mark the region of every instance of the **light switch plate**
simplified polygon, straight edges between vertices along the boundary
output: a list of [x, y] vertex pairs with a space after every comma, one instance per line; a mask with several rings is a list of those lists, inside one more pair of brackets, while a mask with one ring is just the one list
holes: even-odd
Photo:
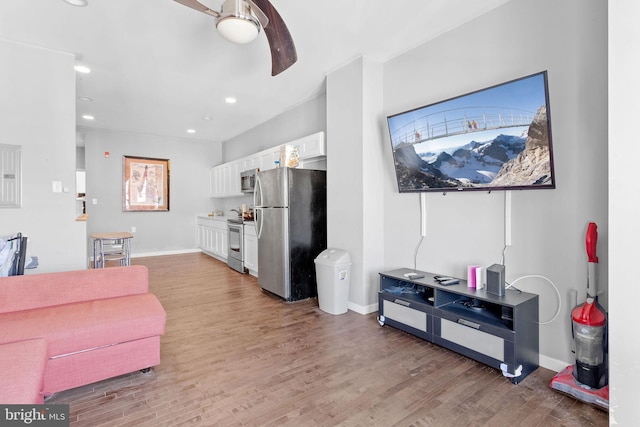
[[55, 193], [61, 193], [62, 191], [62, 182], [60, 181], [52, 181], [52, 191]]

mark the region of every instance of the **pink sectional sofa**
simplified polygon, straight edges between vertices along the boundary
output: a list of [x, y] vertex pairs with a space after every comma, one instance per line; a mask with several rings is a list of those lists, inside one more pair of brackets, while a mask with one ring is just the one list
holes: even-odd
[[145, 266], [132, 266], [62, 272], [0, 278], [0, 403], [42, 403], [44, 396], [138, 370], [150, 368], [160, 363], [160, 337], [165, 331], [166, 314], [158, 299], [148, 290], [148, 271]]

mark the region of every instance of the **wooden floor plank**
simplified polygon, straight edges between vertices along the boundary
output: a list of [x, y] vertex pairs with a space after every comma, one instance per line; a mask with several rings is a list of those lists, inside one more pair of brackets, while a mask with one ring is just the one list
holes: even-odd
[[314, 299], [289, 304], [262, 291], [254, 277], [237, 273], [222, 263], [202, 253], [132, 259], [132, 263], [149, 266], [151, 291], [157, 295], [167, 312], [166, 332], [161, 341], [161, 363], [149, 373], [136, 372], [57, 394], [46, 401], [53, 403], [69, 403], [72, 426], [274, 426], [507, 426], [608, 426], [608, 414], [551, 390], [547, 385], [554, 373], [541, 367], [518, 385], [514, 385], [497, 370], [388, 326], [380, 327], [374, 314], [364, 316], [353, 312], [335, 316], [321, 311]]

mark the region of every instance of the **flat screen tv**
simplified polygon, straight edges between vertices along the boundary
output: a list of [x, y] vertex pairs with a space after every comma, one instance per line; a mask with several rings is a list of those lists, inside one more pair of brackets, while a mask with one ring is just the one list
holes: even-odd
[[544, 71], [446, 100], [393, 115], [387, 117], [398, 188], [401, 193], [420, 192], [438, 192], [478, 190], [543, 189], [555, 188], [547, 73]]

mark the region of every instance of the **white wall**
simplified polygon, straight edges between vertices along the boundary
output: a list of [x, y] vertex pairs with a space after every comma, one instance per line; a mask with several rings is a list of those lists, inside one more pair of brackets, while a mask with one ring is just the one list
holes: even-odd
[[352, 262], [351, 270], [349, 308], [357, 312], [366, 313], [377, 310], [378, 273], [384, 268], [383, 209], [384, 201], [381, 189], [384, 180], [381, 171], [383, 165], [382, 128], [382, 65], [367, 58], [360, 58], [327, 76], [327, 160], [328, 210], [328, 246], [348, 251]]
[[640, 210], [636, 174], [636, 159], [640, 158], [640, 147], [637, 142], [637, 132], [635, 124], [640, 114], [637, 97], [640, 92], [640, 63], [637, 58], [637, 53], [640, 49], [640, 31], [637, 24], [637, 18], [640, 14], [640, 4], [635, 0], [616, 0], [609, 2], [609, 203], [610, 226], [609, 313], [610, 373], [610, 424], [624, 426], [637, 424], [640, 417], [640, 406], [638, 402], [638, 385], [640, 381], [640, 364], [637, 357], [640, 352], [637, 328], [637, 276], [634, 267], [638, 261], [637, 243], [640, 239]]
[[[85, 223], [76, 221], [75, 192], [75, 88], [74, 56], [68, 54], [0, 39], [0, 56], [3, 64], [0, 69], [0, 144], [22, 145], [22, 208], [0, 209], [0, 236], [21, 232], [29, 238], [27, 248], [29, 256], [38, 256], [39, 268], [24, 272], [29, 274], [85, 268]], [[52, 181], [59, 181], [70, 191], [59, 193], [52, 193]]]
[[[196, 214], [210, 212], [212, 203], [209, 197], [209, 179], [208, 168], [221, 162], [221, 143], [129, 133], [83, 129], [85, 141], [86, 191], [88, 220], [87, 233], [118, 231], [131, 231], [131, 227], [137, 227], [132, 244], [132, 256], [139, 256], [196, 251]], [[170, 212], [122, 212], [122, 164], [124, 155], [170, 159]], [[104, 152], [109, 152], [109, 158], [105, 157]], [[93, 205], [93, 199], [97, 199], [97, 204]]]
[[[608, 249], [607, 186], [607, 3], [600, 0], [512, 0], [504, 5], [464, 25], [385, 64], [385, 113], [392, 114], [442, 100], [544, 70], [548, 70], [552, 132], [557, 187], [553, 190], [512, 191], [512, 245], [506, 253], [506, 275], [509, 282], [526, 275], [545, 276], [518, 281], [517, 288], [540, 294], [540, 322], [552, 320], [558, 306], [558, 300], [549, 280], [558, 287], [562, 300], [561, 313], [552, 323], [540, 325], [541, 365], [559, 370], [572, 362], [569, 310], [575, 301], [570, 291], [577, 290], [579, 303], [586, 297], [587, 263], [585, 248], [585, 231], [590, 220], [598, 223], [599, 288], [607, 291]], [[489, 265], [500, 262], [504, 243], [504, 192], [453, 193], [428, 193], [428, 233], [417, 257], [417, 269], [464, 277], [467, 264]], [[411, 266], [419, 236], [419, 195], [398, 193], [395, 181], [390, 143], [386, 143], [387, 161], [385, 172], [385, 262], [388, 268]], [[600, 298], [606, 308], [607, 292]]]

